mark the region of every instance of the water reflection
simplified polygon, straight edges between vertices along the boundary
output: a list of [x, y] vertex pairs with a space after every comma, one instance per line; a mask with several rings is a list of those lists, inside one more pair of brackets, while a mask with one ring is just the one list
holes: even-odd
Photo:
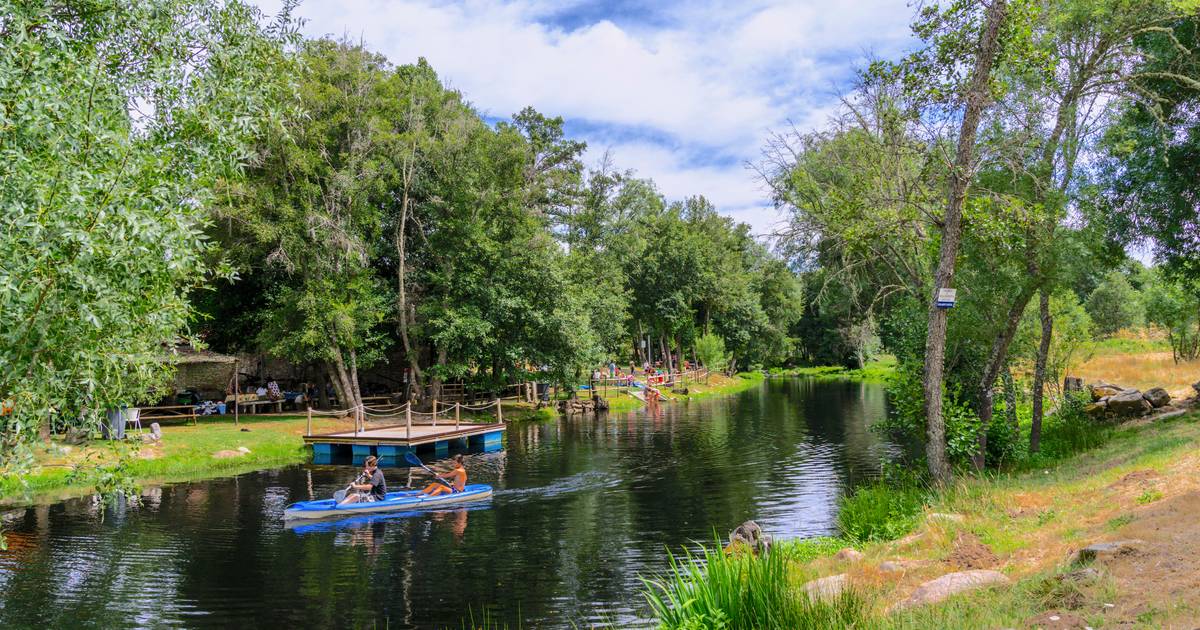
[[[664, 550], [710, 539], [752, 517], [778, 538], [832, 533], [836, 499], [849, 486], [878, 473], [880, 463], [898, 452], [868, 429], [887, 409], [882, 389], [874, 385], [781, 379], [734, 398], [662, 405], [655, 412], [566, 419], [509, 428], [504, 451], [468, 455], [471, 482], [491, 483], [497, 490], [490, 502], [453, 509], [361, 516], [330, 522], [284, 524], [280, 515], [288, 503], [330, 496], [358, 471], [351, 465], [305, 465], [224, 479], [147, 489], [141, 504], [102, 509], [85, 499], [20, 510], [5, 519], [11, 549], [0, 554], [0, 627], [202, 627], [206, 626], [461, 627], [465, 615], [528, 627], [567, 627], [609, 622], [636, 626], [645, 616], [638, 577], [664, 569]], [[392, 468], [387, 479], [412, 487], [428, 480], [418, 471]]]

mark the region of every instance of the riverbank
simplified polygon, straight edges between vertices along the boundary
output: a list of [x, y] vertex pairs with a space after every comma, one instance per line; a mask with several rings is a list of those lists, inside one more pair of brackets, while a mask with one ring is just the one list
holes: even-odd
[[[69, 446], [56, 439], [36, 448], [34, 464], [28, 474], [0, 476], [0, 507], [47, 503], [92, 493], [97, 485], [117, 475], [139, 484], [167, 483], [241, 474], [252, 471], [298, 464], [308, 460], [309, 452], [302, 439], [308, 427], [305, 415], [282, 415], [242, 416], [240, 424], [235, 426], [230, 415], [201, 417], [196, 425], [163, 426], [163, 441], [153, 444], [95, 442], [85, 446]], [[750, 373], [731, 377], [712, 375], [706, 383], [689, 383], [688, 400], [737, 393], [761, 383], [762, 375]], [[549, 407], [538, 409], [526, 403], [504, 403], [504, 417], [509, 423], [533, 422], [556, 418], [557, 411]], [[317, 433], [353, 430], [352, 421], [314, 416], [312, 430]], [[611, 412], [640, 410], [642, 402], [622, 392], [619, 397], [610, 398]], [[677, 400], [685, 399], [682, 395], [671, 395]]]
[[[812, 591], [843, 592], [813, 618], [853, 621], [856, 627], [887, 628], [961, 627], [1033, 627], [1050, 628], [1119, 627], [1191, 627], [1200, 615], [1200, 558], [1190, 550], [1200, 533], [1200, 411], [1168, 418], [1137, 420], [1117, 428], [1105, 445], [1036, 470], [987, 478], [962, 477], [951, 487], [927, 495], [910, 526], [892, 531], [899, 539], [860, 544], [856, 553], [829, 554], [830, 544], [819, 546], [827, 553], [818, 559], [788, 557], [783, 568], [794, 595], [807, 585]], [[956, 580], [995, 583], [929, 604], [943, 586]], [[1099, 543], [1118, 543], [1097, 548], [1095, 561], [1079, 561], [1079, 551]]]
[[781, 369], [773, 369], [769, 372], [771, 376], [798, 376], [820, 378], [830, 378], [879, 382], [886, 382], [895, 373], [896, 361], [894, 357], [886, 356], [876, 360], [869, 361], [861, 368], [850, 368], [842, 366], [816, 366]]
[[[39, 504], [92, 493], [103, 477], [117, 473], [139, 484], [157, 484], [236, 475], [252, 471], [298, 464], [309, 460], [310, 452], [303, 441], [308, 425], [306, 415], [241, 415], [239, 426], [234, 424], [232, 416], [201, 416], [196, 425], [162, 426], [163, 440], [153, 444], [97, 441], [83, 446], [66, 445], [57, 439], [36, 448], [34, 466], [27, 474], [0, 476], [0, 506]], [[554, 411], [533, 409], [505, 403], [504, 408], [505, 419], [516, 422], [556, 415]], [[353, 421], [314, 415], [311, 431], [321, 433], [353, 430]]]

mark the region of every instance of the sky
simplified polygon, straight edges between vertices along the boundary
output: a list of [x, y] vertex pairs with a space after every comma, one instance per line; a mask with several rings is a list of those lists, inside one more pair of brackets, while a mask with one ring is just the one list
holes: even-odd
[[[757, 161], [768, 133], [795, 125], [802, 130], [819, 127], [835, 110], [838, 96], [852, 84], [855, 70], [874, 57], [896, 58], [913, 44], [909, 26], [914, 10], [905, 0], [781, 0], [705, 1], [471, 0], [439, 2], [410, 0], [306, 0], [297, 10], [306, 36], [347, 36], [386, 56], [394, 64], [411, 63], [424, 56], [448, 86], [458, 90], [489, 120], [504, 120], [528, 105], [547, 115], [564, 117], [568, 134], [589, 144], [584, 162], [595, 167], [607, 151], [614, 166], [654, 180], [669, 201], [702, 194], [723, 213], [750, 224], [756, 234], [766, 234], [780, 219], [747, 163]], [[264, 12], [277, 12], [281, 0], [256, 0]]]

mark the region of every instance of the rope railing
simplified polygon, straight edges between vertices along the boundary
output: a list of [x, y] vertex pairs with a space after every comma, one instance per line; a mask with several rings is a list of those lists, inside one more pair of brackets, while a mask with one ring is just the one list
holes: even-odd
[[496, 408], [496, 423], [503, 423], [503, 412], [501, 401], [498, 397], [489, 403], [480, 405], [466, 405], [460, 402], [455, 402], [439, 409], [437, 400], [433, 400], [433, 411], [420, 411], [414, 410], [411, 402], [400, 405], [370, 406], [360, 405], [344, 410], [319, 410], [307, 409], [307, 435], [312, 436], [312, 419], [314, 415], [321, 416], [343, 417], [353, 415], [355, 423], [354, 432], [357, 437], [358, 431], [365, 431], [368, 422], [390, 420], [394, 421], [403, 419], [406, 430], [406, 439], [411, 438], [411, 427], [414, 423], [420, 426], [437, 426], [439, 417], [448, 420], [452, 418], [456, 429], [461, 423], [461, 411], [481, 412]]

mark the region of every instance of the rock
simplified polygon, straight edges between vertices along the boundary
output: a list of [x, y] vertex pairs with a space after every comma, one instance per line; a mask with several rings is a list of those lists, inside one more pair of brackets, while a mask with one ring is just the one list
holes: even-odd
[[978, 589], [986, 586], [1009, 583], [1009, 579], [1003, 574], [993, 570], [971, 570], [947, 574], [922, 584], [907, 598], [898, 604], [897, 608], [901, 609], [921, 605], [937, 603], [958, 594]]
[[220, 450], [212, 454], [212, 457], [219, 459], [241, 457], [245, 455], [245, 453], [239, 450]]
[[1102, 573], [1095, 567], [1087, 566], [1057, 576], [1057, 580], [1061, 582], [1081, 583], [1094, 582], [1102, 577]]
[[1115, 384], [1103, 383], [1095, 383], [1087, 386], [1091, 394], [1093, 401], [1098, 401], [1103, 398], [1116, 395], [1123, 392], [1124, 388]]
[[1147, 391], [1142, 394], [1144, 399], [1151, 404], [1153, 408], [1160, 408], [1165, 406], [1170, 403], [1171, 398], [1167, 391], [1160, 387], [1155, 387]]
[[746, 521], [734, 529], [729, 536], [729, 543], [725, 549], [726, 553], [731, 553], [738, 549], [747, 549], [756, 554], [769, 552], [772, 539], [755, 521]]
[[1153, 418], [1154, 420], [1159, 421], [1174, 418], [1188, 413], [1188, 410], [1184, 409], [1175, 410], [1164, 413], [1158, 415]]
[[1139, 546], [1145, 541], [1134, 539], [1100, 543], [1095, 543], [1073, 553], [1069, 559], [1070, 563], [1083, 563], [1136, 553]]
[[1197, 382], [1192, 384], [1192, 388], [1199, 394], [1200, 394], [1200, 381]]
[[1146, 400], [1138, 390], [1129, 390], [1110, 397], [1107, 402], [1107, 409], [1109, 414], [1118, 417], [1124, 418], [1141, 416], [1153, 409], [1152, 405]]
[[1083, 391], [1083, 379], [1079, 377], [1065, 376], [1063, 384], [1063, 391], [1068, 392]]
[[836, 560], [854, 562], [860, 561], [864, 558], [864, 554], [852, 548], [847, 548], [840, 549], [835, 555]]
[[240, 446], [236, 449], [240, 452], [244, 454], [250, 454], [251, 452], [249, 448], [242, 446]]
[[838, 574], [813, 580], [805, 584], [804, 588], [809, 597], [814, 600], [833, 599], [838, 597], [846, 588], [848, 579], [846, 574]]
[[1100, 401], [1094, 402], [1087, 405], [1084, 410], [1088, 415], [1097, 418], [1105, 416], [1107, 413], [1107, 400], [1102, 400]]
[[71, 445], [81, 445], [86, 443], [90, 440], [90, 436], [88, 432], [74, 427], [69, 427], [64, 440], [65, 443]]

